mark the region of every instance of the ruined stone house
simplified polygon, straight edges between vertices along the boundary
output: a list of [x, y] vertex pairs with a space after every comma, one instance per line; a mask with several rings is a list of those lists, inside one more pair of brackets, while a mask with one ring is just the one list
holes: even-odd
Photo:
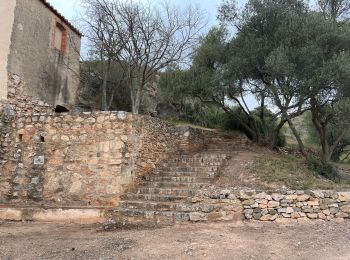
[[[81, 38], [81, 33], [45, 0], [2, 0], [0, 6], [0, 15], [2, 18], [0, 25], [0, 100], [12, 99], [8, 95], [15, 94], [25, 94], [50, 105], [68, 108], [68, 109], [74, 105], [79, 84], [79, 54]], [[11, 80], [20, 81], [22, 85], [21, 93], [11, 93]], [[26, 103], [21, 105], [25, 107]]]
[[128, 113], [121, 111], [107, 112], [103, 111], [87, 112], [54, 113], [54, 109], [73, 106], [79, 83], [79, 59], [80, 33], [52, 7], [44, 0], [1, 0], [0, 13], [2, 20], [0, 27], [0, 220], [90, 223], [101, 223], [108, 220], [106, 226], [147, 223], [152, 224], [171, 224], [181, 221], [231, 221], [242, 218], [269, 221], [280, 219], [319, 219], [350, 218], [350, 193], [322, 192], [309, 193], [291, 191], [287, 194], [271, 194], [240, 191], [237, 195], [228, 189], [213, 193], [200, 189], [210, 186], [225, 166], [227, 160], [234, 154], [249, 145], [248, 139], [240, 134], [228, 135], [205, 129], [174, 125], [156, 118]]

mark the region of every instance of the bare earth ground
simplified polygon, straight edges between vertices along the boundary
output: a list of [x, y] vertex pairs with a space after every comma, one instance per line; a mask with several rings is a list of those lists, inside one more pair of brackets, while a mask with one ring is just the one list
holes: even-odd
[[317, 222], [313, 224], [292, 224], [285, 226], [274, 223], [243, 223], [239, 224], [225, 223], [203, 224], [192, 224], [156, 229], [132, 230], [118, 230], [111, 232], [98, 232], [95, 226], [87, 226], [27, 223], [3, 223], [0, 227], [0, 259], [7, 259], [156, 259], [319, 259], [350, 259], [350, 220], [342, 223], [333, 223]]

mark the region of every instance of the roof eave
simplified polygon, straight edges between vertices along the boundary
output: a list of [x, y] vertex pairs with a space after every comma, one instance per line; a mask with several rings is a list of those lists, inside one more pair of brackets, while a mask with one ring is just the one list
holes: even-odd
[[83, 34], [71, 23], [60, 13], [48, 2], [45, 0], [40, 0], [46, 7], [56, 15], [63, 21], [80, 37], [82, 37]]

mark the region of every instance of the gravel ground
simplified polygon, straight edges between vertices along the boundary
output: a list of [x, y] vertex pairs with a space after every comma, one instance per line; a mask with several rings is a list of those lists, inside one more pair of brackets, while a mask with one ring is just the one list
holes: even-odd
[[86, 226], [31, 223], [1, 223], [0, 228], [0, 259], [116, 259], [318, 259], [350, 259], [350, 220], [342, 223], [334, 223], [316, 222], [312, 224], [298, 224], [282, 225], [274, 223], [246, 223], [234, 224], [230, 223], [192, 224], [156, 229], [140, 229], [118, 230], [107, 232], [99, 232], [97, 226]]

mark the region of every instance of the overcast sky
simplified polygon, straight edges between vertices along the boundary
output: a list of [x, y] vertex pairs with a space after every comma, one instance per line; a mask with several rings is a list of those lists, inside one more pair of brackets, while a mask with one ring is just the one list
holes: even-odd
[[[216, 20], [217, 8], [223, 0], [171, 0], [174, 4], [179, 5], [186, 5], [189, 3], [198, 4], [203, 10], [207, 12], [209, 24], [211, 26], [216, 24]], [[48, 0], [54, 7], [68, 19], [73, 22], [76, 17], [79, 10], [79, 0]], [[238, 0], [237, 2], [241, 3], [245, 3], [245, 0]], [[159, 0], [157, 1], [163, 1]]]
[[[216, 17], [217, 13], [217, 9], [220, 4], [223, 0], [170, 0], [174, 3], [178, 5], [182, 5], [186, 6], [189, 2], [194, 4], [198, 4], [207, 13], [208, 17], [208, 28], [217, 24]], [[79, 11], [79, 0], [48, 0], [54, 7], [70, 21], [75, 24], [74, 20], [77, 18]], [[248, 106], [253, 109], [257, 104], [253, 96], [248, 96], [247, 99]], [[237, 0], [241, 4], [247, 1], [244, 0]], [[157, 1], [163, 1], [159, 0]]]

